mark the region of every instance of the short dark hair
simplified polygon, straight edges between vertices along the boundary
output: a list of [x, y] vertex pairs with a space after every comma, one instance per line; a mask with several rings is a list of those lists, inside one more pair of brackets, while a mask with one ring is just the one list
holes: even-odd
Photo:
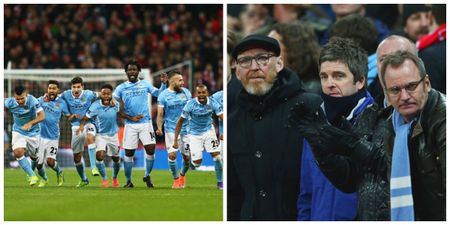
[[419, 71], [420, 77], [423, 78], [426, 76], [426, 72], [425, 67], [423, 62], [418, 56], [413, 54], [413, 53], [406, 51], [397, 51], [397, 52], [387, 55], [383, 58], [383, 60], [381, 70], [381, 75], [383, 84], [386, 85], [385, 77], [385, 73], [388, 66], [390, 65], [395, 68], [399, 67], [401, 65], [406, 61], [404, 60], [410, 59], [417, 67]]
[[330, 33], [330, 37], [336, 37], [349, 38], [353, 40], [361, 46], [368, 54], [372, 54], [376, 51], [378, 43], [378, 32], [373, 22], [369, 18], [362, 16], [358, 14], [353, 14], [343, 17], [337, 21], [332, 25]]
[[23, 86], [19, 85], [20, 86], [16, 86], [14, 90], [16, 95], [22, 95], [24, 93], [25, 89]]
[[59, 82], [56, 80], [49, 80], [48, 83], [48, 85], [53, 84], [57, 86], [59, 89], [60, 85], [59, 87]]
[[180, 71], [178, 70], [173, 70], [168, 73], [168, 78], [169, 80], [176, 75], [182, 75]]
[[351, 39], [337, 37], [333, 37], [322, 49], [320, 53], [319, 62], [319, 70], [320, 72], [320, 67], [323, 62], [330, 61], [334, 62], [335, 61], [341, 62], [347, 65], [347, 66], [352, 73], [354, 77], [354, 83], [361, 80], [364, 76], [365, 82], [364, 87], [367, 83], [368, 59], [366, 52], [357, 44]]
[[77, 76], [78, 77], [74, 77], [71, 81], [72, 86], [74, 84], [80, 83], [83, 84], [83, 79], [81, 77]]
[[112, 92], [113, 88], [111, 84], [105, 84], [101, 86], [101, 89], [105, 89], [103, 88], [110, 89]]
[[141, 65], [136, 61], [130, 61], [126, 63], [124, 67], [126, 73], [128, 69], [129, 64], [130, 65], [133, 65], [137, 66], [139, 72], [140, 70], [141, 72]]

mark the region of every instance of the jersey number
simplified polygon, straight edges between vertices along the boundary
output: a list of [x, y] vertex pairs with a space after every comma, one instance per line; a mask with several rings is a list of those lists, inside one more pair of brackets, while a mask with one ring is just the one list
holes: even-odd
[[50, 147], [50, 153], [53, 154], [57, 154], [58, 148], [52, 147]]
[[217, 148], [219, 145], [219, 141], [217, 140], [212, 140], [211, 143], [213, 148]]

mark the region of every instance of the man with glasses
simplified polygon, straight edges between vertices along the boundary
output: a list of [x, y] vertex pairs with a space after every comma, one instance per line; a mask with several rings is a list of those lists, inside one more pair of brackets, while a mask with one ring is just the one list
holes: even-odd
[[302, 140], [296, 129], [288, 124], [290, 110], [299, 100], [304, 95], [299, 78], [294, 72], [284, 66], [283, 60], [280, 54], [280, 47], [276, 39], [259, 35], [249, 35], [236, 44], [232, 52], [232, 57], [236, 64], [236, 74], [243, 86], [236, 96], [236, 108], [229, 114], [228, 121], [228, 174], [227, 180], [228, 186], [228, 209], [228, 220], [297, 220], [296, 199], [299, 193], [300, 163]]
[[397, 52], [384, 58], [381, 71], [382, 80], [390, 103], [394, 106], [394, 111], [388, 122], [392, 124], [388, 129], [384, 148], [391, 159], [388, 165], [388, 177], [390, 174], [391, 220], [446, 220], [446, 209], [446, 102], [446, 96], [432, 88], [422, 60], [415, 55], [408, 52]]

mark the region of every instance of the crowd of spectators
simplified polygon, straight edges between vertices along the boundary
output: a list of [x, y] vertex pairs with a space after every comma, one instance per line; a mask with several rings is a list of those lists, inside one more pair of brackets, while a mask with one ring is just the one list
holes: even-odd
[[4, 52], [5, 56], [4, 67], [6, 68], [8, 62], [12, 62], [12, 68], [28, 69], [41, 68], [123, 68], [124, 62], [135, 59], [145, 68], [149, 68], [154, 72], [186, 60], [193, 60], [194, 71], [202, 72], [202, 81], [214, 91], [222, 88], [214, 84], [221, 77], [222, 45], [222, 5], [135, 5], [131, 4], [123, 5], [116, 4], [106, 5], [72, 5], [68, 4], [46, 5], [4, 5], [5, 45]]
[[[309, 47], [313, 41], [321, 46], [325, 45], [332, 36], [346, 37], [356, 40], [366, 51], [369, 57], [369, 86], [373, 80], [377, 82], [375, 78], [376, 72], [374, 52], [379, 43], [390, 35], [397, 35], [404, 36], [417, 45], [421, 57], [424, 62], [433, 87], [442, 93], [446, 93], [445, 80], [445, 48], [446, 44], [445, 27], [445, 5], [440, 4], [315, 4], [228, 4], [227, 27], [228, 31], [236, 34], [239, 39], [251, 34], [258, 34], [272, 36], [273, 32], [277, 32], [281, 36], [279, 42], [286, 47], [288, 57], [283, 56], [288, 67], [295, 70], [304, 83], [311, 81], [293, 67], [309, 67], [308, 61], [317, 61], [315, 54], [309, 54]], [[307, 44], [303, 41], [298, 41], [294, 44], [288, 42], [292, 39], [288, 33], [284, 35], [280, 34], [279, 28], [291, 26], [290, 31], [306, 26], [314, 30], [315, 35], [308, 35]], [[298, 57], [288, 58], [293, 54], [303, 54], [312, 56], [308, 59], [298, 60]], [[381, 90], [378, 84], [374, 83], [370, 89], [378, 93], [371, 93], [376, 96], [380, 94]], [[420, 48], [429, 42], [428, 46], [434, 45], [434, 47]], [[297, 61], [292, 66], [288, 63], [293, 60]]]

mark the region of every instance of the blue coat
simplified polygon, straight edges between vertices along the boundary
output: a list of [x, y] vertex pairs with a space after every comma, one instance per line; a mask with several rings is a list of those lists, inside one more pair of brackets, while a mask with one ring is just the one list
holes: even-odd
[[[298, 220], [303, 221], [343, 221], [354, 220], [357, 213], [357, 193], [343, 193], [335, 187], [321, 171], [317, 164], [309, 144], [305, 139], [303, 143], [303, 147], [301, 167], [300, 188], [300, 192], [297, 203], [298, 213]], [[369, 105], [373, 103], [373, 99], [367, 91], [366, 94], [366, 98], [362, 103], [356, 106], [352, 117], [356, 120], [358, 117], [360, 112]]]

